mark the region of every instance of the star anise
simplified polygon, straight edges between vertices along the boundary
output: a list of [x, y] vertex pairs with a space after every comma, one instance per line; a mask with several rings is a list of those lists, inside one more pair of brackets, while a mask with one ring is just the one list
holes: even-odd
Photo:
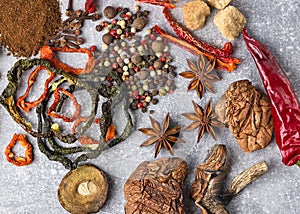
[[187, 63], [191, 71], [186, 71], [179, 74], [180, 75], [185, 78], [192, 79], [189, 84], [188, 87], [188, 91], [196, 90], [198, 97], [201, 99], [205, 91], [206, 90], [211, 91], [209, 92], [215, 93], [214, 86], [213, 88], [212, 82], [215, 82], [220, 80], [221, 79], [218, 75], [214, 74], [211, 74], [211, 72], [214, 69], [216, 60], [215, 59], [211, 62], [205, 57], [202, 55], [200, 55], [197, 62], [197, 65], [188, 59], [187, 58]]
[[211, 126], [218, 127], [225, 127], [225, 125], [219, 121], [215, 119], [217, 116], [216, 114], [212, 112], [212, 101], [210, 98], [210, 100], [206, 105], [204, 111], [201, 106], [196, 103], [197, 102], [192, 101], [194, 108], [195, 113], [183, 113], [182, 115], [188, 119], [193, 121], [191, 124], [186, 127], [186, 130], [190, 130], [198, 128], [198, 133], [197, 144], [203, 136], [205, 131], [212, 135], [212, 136], [216, 141], [216, 135], [214, 130]]
[[151, 145], [155, 143], [155, 153], [154, 158], [156, 158], [162, 147], [162, 146], [169, 151], [171, 155], [174, 155], [172, 148], [172, 145], [177, 142], [181, 142], [183, 143], [185, 142], [181, 139], [177, 137], [177, 136], [182, 127], [181, 126], [177, 126], [171, 129], [169, 129], [170, 118], [170, 114], [168, 113], [162, 126], [154, 119], [150, 116], [149, 117], [151, 122], [152, 128], [141, 128], [138, 130], [142, 132], [146, 135], [151, 136], [151, 138], [150, 138], [142, 144], [139, 146], [147, 146]]

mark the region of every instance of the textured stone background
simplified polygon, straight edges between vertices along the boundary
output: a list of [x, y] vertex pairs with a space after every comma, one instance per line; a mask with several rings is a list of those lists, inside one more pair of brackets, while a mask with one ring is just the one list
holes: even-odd
[[[186, 160], [189, 166], [189, 174], [184, 184], [185, 196], [185, 209], [187, 213], [201, 213], [193, 203], [189, 195], [189, 189], [195, 175], [195, 167], [205, 159], [208, 149], [216, 143], [226, 144], [229, 152], [230, 173], [226, 184], [237, 174], [256, 163], [265, 160], [269, 167], [269, 172], [249, 186], [233, 199], [227, 208], [232, 213], [283, 213], [296, 214], [300, 211], [299, 180], [300, 169], [296, 166], [287, 167], [282, 164], [280, 155], [274, 139], [267, 148], [248, 154], [242, 153], [228, 129], [217, 129], [218, 141], [216, 142], [206, 134], [199, 144], [196, 144], [196, 131], [184, 132], [181, 137], [187, 142], [183, 145], [176, 145], [174, 149], [175, 155]], [[47, 213], [52, 214], [67, 213], [60, 205], [57, 198], [57, 189], [60, 182], [67, 171], [62, 165], [55, 162], [50, 162], [38, 149], [35, 140], [30, 138], [34, 146], [35, 161], [30, 165], [25, 167], [17, 167], [7, 162], [4, 153], [5, 149], [14, 132], [23, 133], [25, 132], [12, 120], [1, 105], [0, 110], [1, 119], [0, 124], [0, 213], [29, 213], [34, 214]], [[231, 4], [237, 7], [247, 19], [247, 27], [250, 35], [267, 45], [277, 58], [288, 76], [299, 98], [300, 96], [299, 54], [300, 48], [299, 28], [300, 24], [300, 0], [271, 0], [259, 1], [233, 0]], [[259, 88], [263, 89], [262, 83], [255, 66], [240, 36], [233, 43], [235, 50], [235, 56], [240, 58], [242, 62], [235, 71], [230, 74], [224, 71], [219, 72], [223, 80], [215, 85], [216, 94], [207, 93], [200, 102], [194, 92], [186, 93], [188, 80], [178, 77], [176, 81], [178, 88], [173, 95], [164, 97], [158, 105], [152, 108], [157, 111], [152, 116], [161, 122], [169, 111], [175, 122], [187, 125], [188, 121], [180, 117], [180, 113], [192, 111], [191, 99], [203, 105], [212, 97], [215, 103], [231, 82], [246, 78]], [[105, 152], [97, 159], [90, 162], [101, 168], [106, 172], [110, 185], [108, 201], [99, 213], [124, 213], [124, 203], [123, 187], [127, 178], [140, 162], [153, 159], [154, 147], [138, 148], [145, 138], [140, 132], [134, 132], [127, 141]], [[220, 47], [226, 42], [213, 23], [213, 16], [217, 11], [212, 9], [212, 13], [207, 20], [205, 28], [195, 33], [205, 41]], [[6, 73], [17, 59], [8, 57], [3, 52], [0, 56], [0, 92], [7, 84]], [[196, 57], [172, 45], [172, 52], [179, 73], [187, 69], [185, 57], [195, 61]], [[161, 13], [161, 8], [142, 4], [142, 8], [151, 10], [151, 24], [158, 24], [171, 31]], [[90, 36], [85, 47], [95, 44], [100, 47], [101, 43], [100, 35], [94, 31], [95, 22], [85, 25], [84, 37]], [[138, 121], [137, 128], [150, 126], [147, 114], [135, 113], [135, 117]], [[109, 1], [114, 6], [126, 6], [132, 8], [136, 3], [132, 0], [126, 1]], [[182, 15], [180, 7], [185, 1], [180, 0], [178, 8], [172, 11], [177, 20], [182, 22]], [[84, 1], [75, 1], [75, 8], [84, 8]], [[162, 151], [158, 157], [168, 157], [169, 153]], [[103, 8], [110, 3], [99, 2], [99, 8]], [[62, 12], [66, 7], [67, 1], [62, 1]]]

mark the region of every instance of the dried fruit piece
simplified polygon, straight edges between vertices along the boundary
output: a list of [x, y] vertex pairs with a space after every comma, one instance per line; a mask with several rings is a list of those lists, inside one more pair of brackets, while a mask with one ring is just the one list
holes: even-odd
[[107, 198], [108, 190], [108, 183], [105, 175], [103, 171], [92, 165], [83, 165], [78, 167], [78, 168], [67, 173], [60, 183], [58, 191], [58, 195], [59, 201], [64, 208], [71, 213], [93, 213], [97, 212], [104, 204]]
[[[221, 99], [216, 107], [216, 111], [219, 115], [219, 118], [224, 117], [221, 112], [225, 113], [225, 123], [227, 123], [234, 136], [241, 148], [245, 152], [250, 152], [264, 148], [270, 143], [273, 131], [273, 122], [271, 112], [270, 100], [267, 96], [252, 85], [249, 80], [240, 80], [235, 82], [231, 83], [225, 94], [225, 99]], [[225, 112], [221, 109], [225, 107]]]
[[191, 1], [183, 5], [182, 9], [183, 11], [183, 15], [186, 26], [188, 28], [191, 30], [194, 30], [202, 28], [204, 26], [205, 22], [207, 16], [210, 15], [210, 10], [206, 3], [201, 0], [194, 0], [196, 1]]
[[212, 6], [218, 9], [223, 9], [233, 0], [207, 0], [208, 3]]
[[215, 15], [214, 20], [214, 24], [217, 26], [224, 37], [230, 40], [234, 40], [239, 34], [242, 30], [247, 22], [245, 17], [243, 15], [238, 9], [233, 6], [227, 6], [225, 9], [221, 10]]
[[137, 213], [150, 213], [154, 214], [165, 213], [185, 213], [183, 209], [183, 202], [182, 185], [188, 170], [186, 162], [179, 158], [164, 158], [149, 162], [142, 162], [130, 176], [126, 182], [124, 188], [124, 192], [126, 201], [125, 210], [126, 214]]

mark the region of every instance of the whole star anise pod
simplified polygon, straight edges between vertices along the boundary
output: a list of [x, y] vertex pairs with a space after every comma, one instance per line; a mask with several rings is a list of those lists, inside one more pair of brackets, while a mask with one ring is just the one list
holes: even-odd
[[186, 128], [186, 130], [190, 130], [198, 128], [198, 133], [197, 144], [203, 136], [205, 131], [212, 135], [212, 136], [216, 141], [216, 135], [214, 130], [211, 126], [220, 127], [225, 127], [225, 125], [219, 121], [215, 119], [217, 116], [216, 114], [212, 112], [212, 99], [210, 99], [210, 100], [206, 105], [204, 111], [201, 106], [196, 103], [197, 102], [192, 101], [194, 108], [195, 113], [183, 113], [182, 115], [188, 119], [194, 121], [189, 125]]
[[212, 82], [215, 82], [220, 80], [221, 79], [218, 75], [214, 74], [211, 74], [211, 72], [214, 69], [216, 60], [215, 59], [211, 62], [205, 57], [202, 55], [200, 55], [197, 62], [197, 65], [188, 59], [187, 58], [187, 63], [191, 71], [185, 71], [178, 74], [185, 78], [192, 79], [189, 84], [188, 87], [188, 91], [196, 90], [198, 97], [201, 99], [205, 91], [206, 90], [211, 91], [209, 92], [215, 93], [214, 86], [213, 88]]
[[184, 143], [183, 139], [178, 138], [177, 135], [181, 129], [182, 128], [181, 126], [177, 126], [171, 129], [169, 129], [170, 118], [170, 114], [168, 113], [162, 126], [154, 119], [150, 116], [149, 117], [151, 122], [152, 128], [141, 128], [138, 130], [142, 132], [146, 135], [150, 136], [152, 137], [147, 140], [139, 146], [147, 146], [151, 145], [155, 143], [155, 153], [154, 158], [156, 158], [162, 147], [163, 147], [169, 151], [171, 155], [174, 155], [172, 148], [173, 143], [179, 142]]

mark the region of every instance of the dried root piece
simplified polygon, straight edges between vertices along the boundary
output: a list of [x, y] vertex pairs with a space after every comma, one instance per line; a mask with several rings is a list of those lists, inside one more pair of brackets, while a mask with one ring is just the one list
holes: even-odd
[[201, 209], [202, 213], [207, 214], [207, 213], [214, 214], [224, 214], [228, 213], [224, 205], [228, 204], [232, 198], [253, 181], [264, 174], [268, 169], [268, 168], [265, 162], [262, 162], [255, 165], [236, 176], [233, 180], [230, 186], [226, 192], [222, 194], [221, 191], [224, 181], [228, 172], [228, 162], [226, 146], [220, 144], [216, 144], [210, 151], [205, 161], [199, 165], [197, 167], [195, 180], [192, 185], [191, 190], [191, 195], [197, 206]]
[[143, 213], [159, 214], [168, 213], [172, 214], [179, 213], [185, 213], [183, 209], [183, 202], [182, 185], [187, 173], [187, 163], [179, 158], [164, 158], [149, 162], [142, 162], [127, 180], [124, 187], [124, 191], [126, 202], [125, 210], [126, 214], [136, 213], [134, 214]]
[[266, 172], [268, 171], [268, 167], [265, 161], [258, 163], [244, 171], [235, 177], [231, 183], [230, 188], [229, 186], [228, 191], [231, 195], [235, 195], [237, 194], [249, 184], [261, 176]]
[[191, 188], [191, 195], [197, 206], [201, 209], [202, 213], [226, 213], [225, 209], [222, 202], [219, 197], [223, 182], [228, 172], [228, 162], [226, 146], [221, 144], [217, 144], [211, 148], [207, 157], [204, 162], [197, 166], [195, 180]]

